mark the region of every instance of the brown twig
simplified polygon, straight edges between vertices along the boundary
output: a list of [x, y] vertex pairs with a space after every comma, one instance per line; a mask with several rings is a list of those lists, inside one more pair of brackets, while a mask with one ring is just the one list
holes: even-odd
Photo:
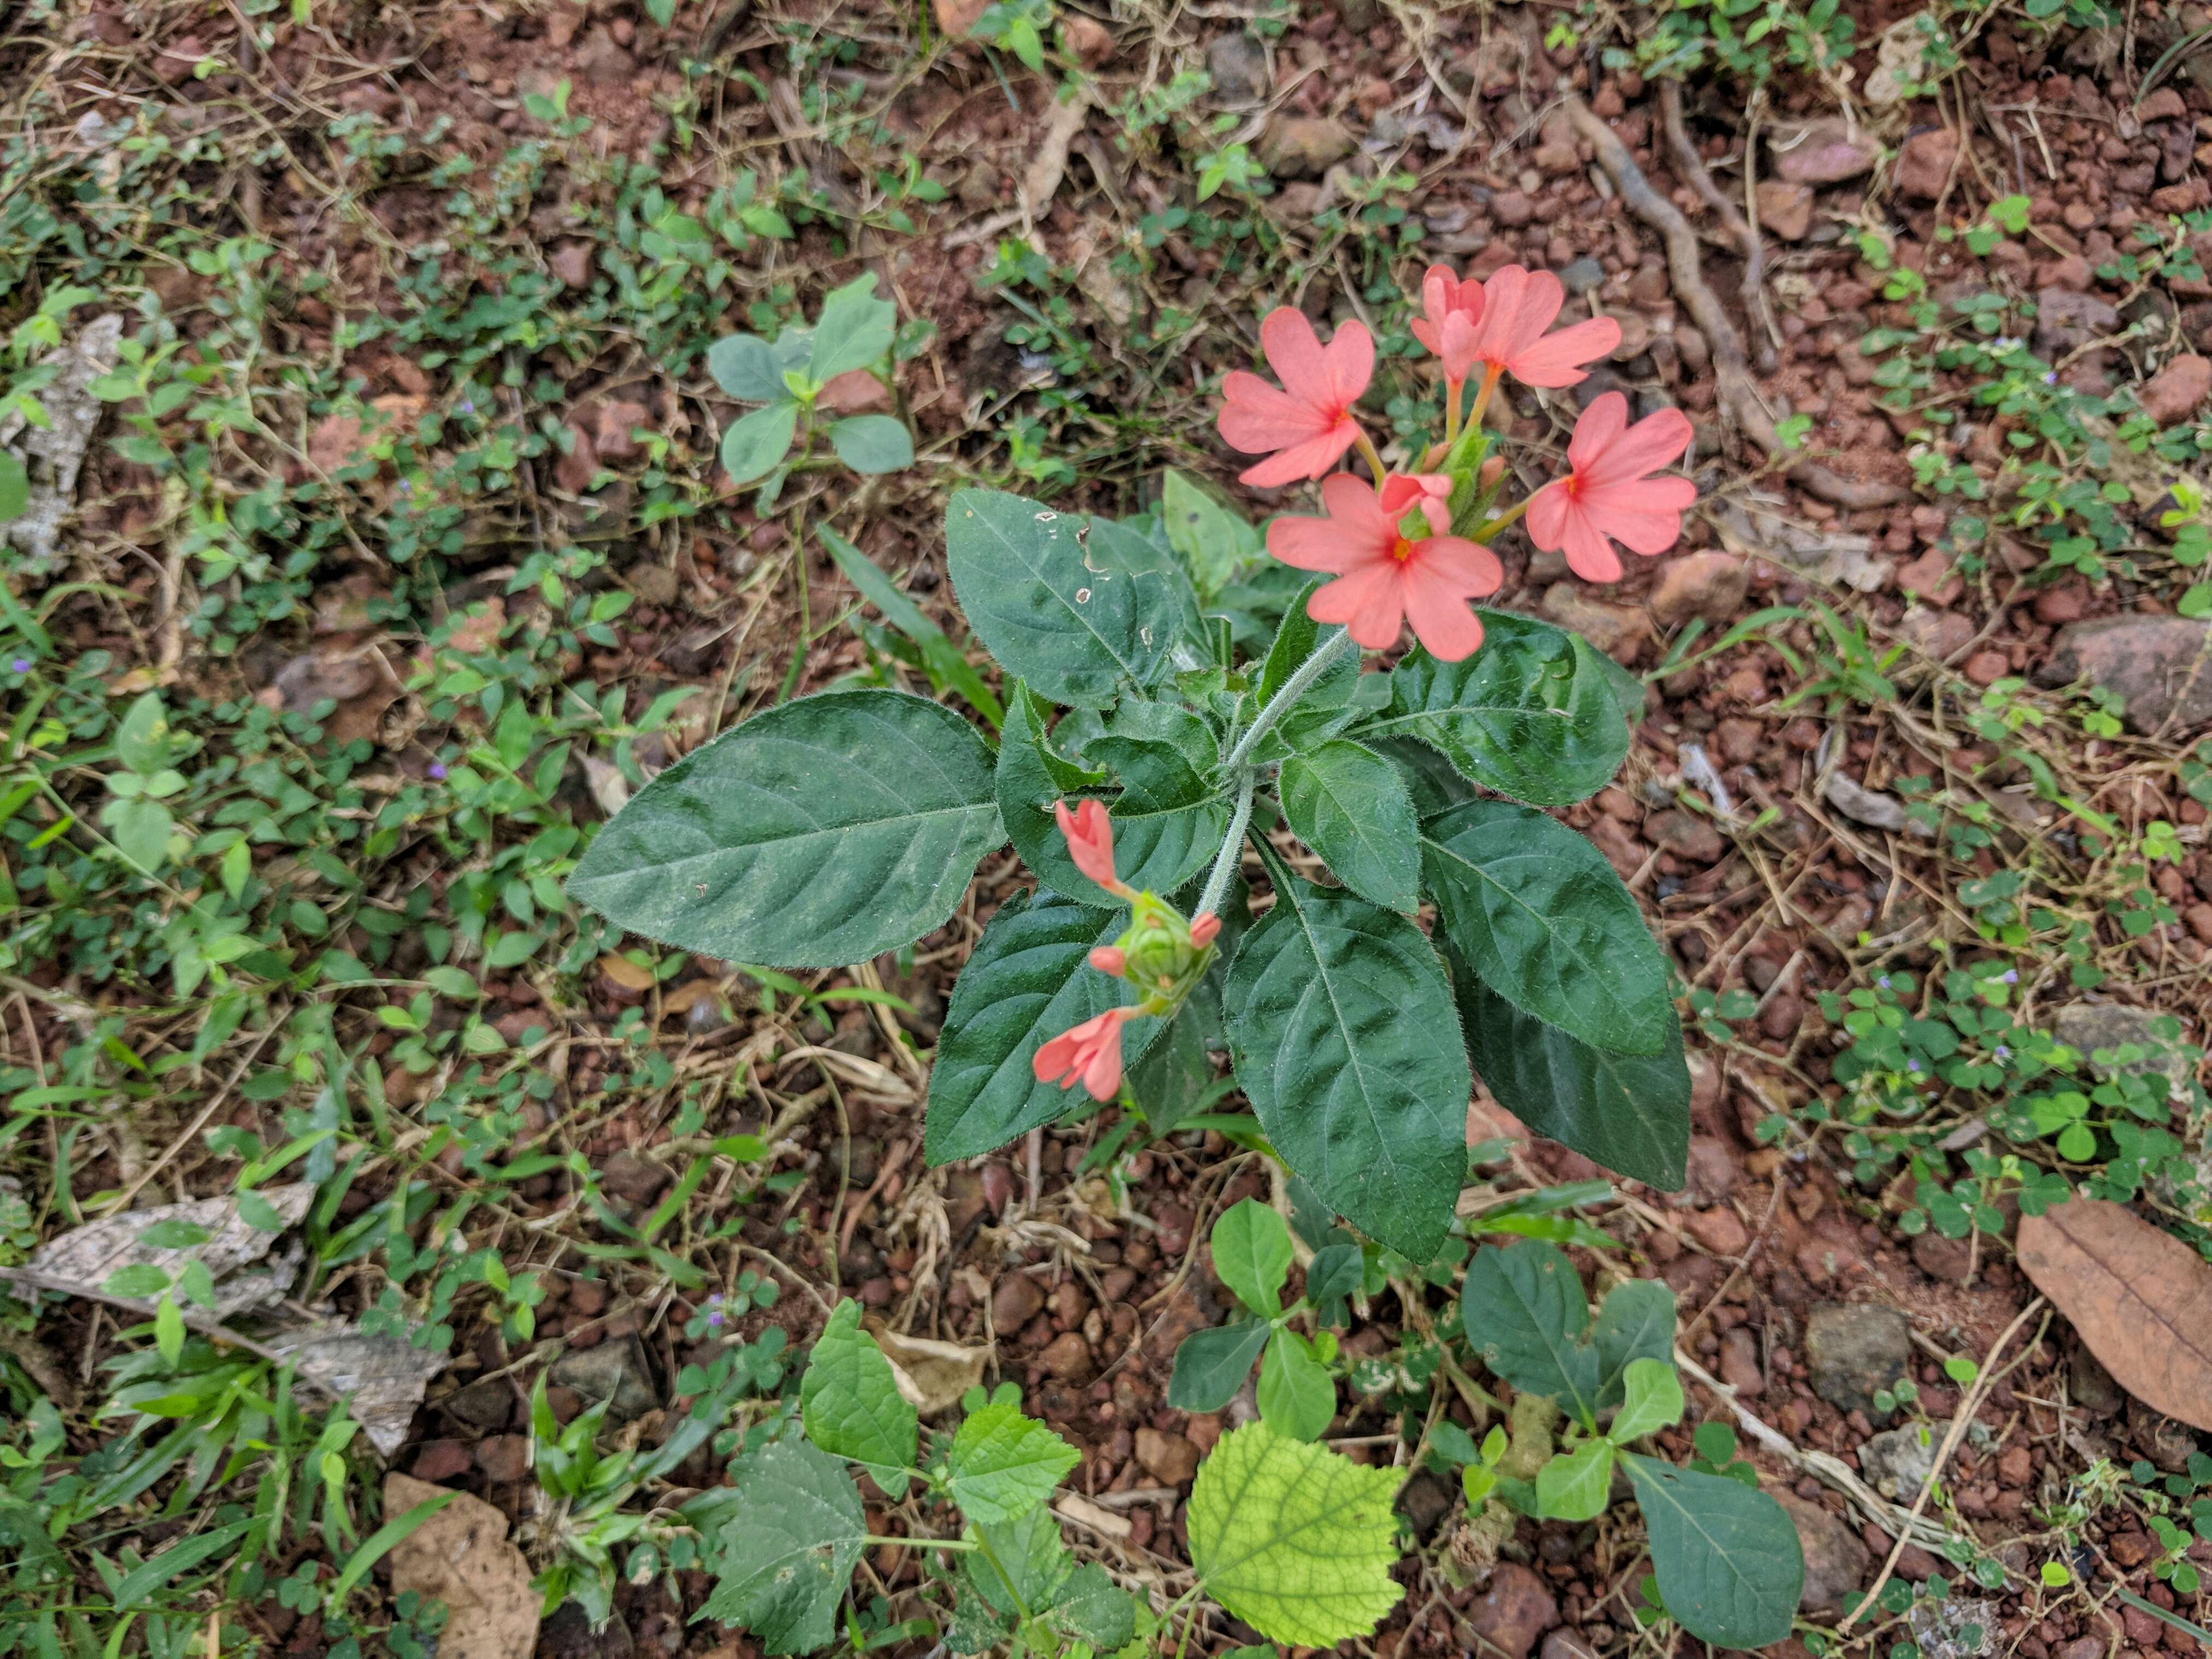
[[[1741, 286], [1747, 315], [1763, 325], [1753, 337], [1752, 361], [1760, 374], [1772, 374], [1778, 364], [1764, 284], [1765, 261], [1762, 240], [1744, 215], [1712, 179], [1687, 131], [1683, 112], [1680, 82], [1671, 76], [1660, 79], [1659, 92], [1663, 124], [1678, 170], [1700, 198], [1717, 214], [1724, 228], [1744, 250], [1745, 267]], [[1748, 173], [1750, 161], [1747, 140], [1746, 162]]]
[[[1710, 343], [1722, 409], [1771, 459], [1785, 450], [1751, 381], [1742, 337], [1703, 276], [1698, 237], [1679, 209], [1655, 191], [1618, 135], [1577, 96], [1569, 94], [1561, 103], [1575, 129], [1593, 143], [1598, 161], [1633, 213], [1665, 240], [1673, 288]], [[1790, 467], [1785, 476], [1810, 495], [1850, 510], [1892, 505], [1911, 499], [1911, 491], [1895, 484], [1850, 480], [1809, 459]]]

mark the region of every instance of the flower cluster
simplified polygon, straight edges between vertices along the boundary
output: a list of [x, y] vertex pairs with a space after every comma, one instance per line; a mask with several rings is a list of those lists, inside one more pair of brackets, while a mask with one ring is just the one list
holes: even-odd
[[1086, 878], [1132, 906], [1131, 925], [1113, 945], [1097, 947], [1088, 956], [1091, 967], [1129, 983], [1139, 999], [1079, 1024], [1042, 1045], [1031, 1061], [1036, 1079], [1069, 1089], [1079, 1081], [1096, 1099], [1110, 1100], [1119, 1092], [1122, 1073], [1121, 1026], [1135, 1018], [1172, 1016], [1196, 985], [1211, 962], [1222, 918], [1210, 912], [1188, 921], [1164, 899], [1127, 887], [1115, 874], [1109, 817], [1103, 802], [1085, 799], [1072, 811], [1065, 801], [1054, 805], [1056, 819], [1075, 865]]
[[[1480, 283], [1437, 264], [1425, 272], [1414, 337], [1441, 361], [1446, 392], [1446, 433], [1405, 472], [1390, 471], [1352, 412], [1372, 378], [1375, 343], [1363, 324], [1345, 322], [1325, 347], [1302, 312], [1279, 307], [1261, 322], [1261, 347], [1281, 386], [1240, 370], [1225, 377], [1218, 430], [1234, 449], [1267, 457], [1240, 476], [1255, 487], [1321, 478], [1323, 516], [1283, 516], [1268, 526], [1267, 550], [1287, 565], [1334, 575], [1309, 602], [1315, 621], [1344, 624], [1357, 644], [1375, 650], [1395, 645], [1406, 624], [1436, 658], [1458, 661], [1480, 647], [1483, 629], [1467, 603], [1501, 586], [1503, 567], [1484, 543], [1526, 514], [1528, 535], [1538, 548], [1563, 552], [1571, 568], [1589, 580], [1615, 581], [1623, 572], [1613, 543], [1652, 556], [1674, 544], [1696, 487], [1684, 477], [1651, 477], [1685, 453], [1694, 434], [1686, 416], [1668, 407], [1630, 425], [1624, 396], [1603, 392], [1581, 415], [1569, 447], [1570, 471], [1508, 511], [1493, 510], [1504, 467], [1489, 457], [1482, 419], [1502, 376], [1539, 388], [1567, 388], [1587, 378], [1585, 367], [1620, 345], [1620, 325], [1602, 315], [1553, 331], [1565, 295], [1559, 276], [1509, 265]], [[1334, 469], [1356, 447], [1372, 473], [1371, 485]]]

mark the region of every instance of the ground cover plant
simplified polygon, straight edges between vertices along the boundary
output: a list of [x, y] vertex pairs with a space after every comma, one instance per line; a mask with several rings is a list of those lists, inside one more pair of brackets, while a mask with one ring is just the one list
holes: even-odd
[[0, 40], [0, 1651], [94, 1656], [1115, 1653], [1619, 1659], [1747, 1647], [1795, 1659], [2150, 1659], [2209, 1639], [2212, 1208], [2203, 1033], [2212, 1006], [2212, 591], [2206, 583], [2212, 52], [2171, 5], [1494, 7], [644, 1], [270, 8], [37, 0]]

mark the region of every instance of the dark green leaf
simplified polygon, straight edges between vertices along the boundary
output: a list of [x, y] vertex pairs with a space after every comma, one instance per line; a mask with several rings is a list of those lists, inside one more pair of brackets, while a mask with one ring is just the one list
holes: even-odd
[[617, 924], [651, 938], [726, 960], [783, 967], [844, 965], [905, 945], [942, 923], [958, 902], [982, 854], [1003, 839], [994, 796], [992, 756], [981, 734], [955, 713], [926, 699], [891, 691], [866, 690], [810, 696], [770, 710], [716, 738], [653, 779], [599, 834], [568, 883], [570, 894]]
[[1236, 1074], [1277, 1152], [1339, 1213], [1415, 1261], [1426, 1263], [1443, 1240], [1466, 1172], [1466, 1109], [1472, 1087], [1463, 1051], [1449, 1039], [1457, 1018], [1441, 965], [1425, 936], [1408, 920], [1351, 895], [1326, 892], [1281, 872], [1276, 906], [1246, 936], [1224, 990]]
[[1081, 1565], [1061, 1583], [1048, 1612], [1048, 1620], [1089, 1645], [1097, 1654], [1112, 1654], [1133, 1640], [1135, 1632], [1135, 1607], [1130, 1593], [1121, 1589], [1103, 1567], [1095, 1562]]
[[1542, 805], [1566, 805], [1584, 799], [1609, 782], [1628, 750], [1629, 734], [1611, 678], [1595, 649], [1572, 634], [1510, 613], [1480, 611], [1486, 632], [1484, 647], [1459, 663], [1442, 663], [1418, 648], [1391, 671], [1392, 705], [1381, 715], [1361, 725], [1356, 736], [1412, 736], [1437, 749], [1469, 780], [1515, 799]]
[[872, 1337], [860, 1328], [860, 1304], [848, 1297], [836, 1307], [812, 1352], [801, 1386], [802, 1418], [808, 1437], [825, 1452], [866, 1465], [878, 1485], [894, 1500], [905, 1495], [917, 1449], [917, 1409], [900, 1393], [892, 1367]]
[[1621, 1403], [1627, 1365], [1640, 1358], [1671, 1364], [1676, 1319], [1675, 1297], [1672, 1288], [1656, 1279], [1630, 1279], [1616, 1285], [1601, 1305], [1593, 1329], [1594, 1345], [1599, 1358], [1598, 1408], [1602, 1410]]
[[1354, 893], [1389, 909], [1409, 915], [1419, 908], [1420, 830], [1404, 781], [1391, 763], [1355, 742], [1340, 738], [1283, 762], [1278, 784], [1283, 811], [1294, 833], [1325, 860], [1337, 878]]
[[719, 1523], [705, 1538], [720, 1583], [702, 1611], [703, 1616], [744, 1626], [769, 1655], [800, 1654], [827, 1644], [836, 1632], [836, 1615], [868, 1535], [859, 1494], [842, 1462], [793, 1435], [747, 1455], [738, 1467], [735, 1496], [712, 1510]]
[[786, 399], [789, 395], [783, 374], [787, 365], [768, 341], [751, 335], [736, 335], [716, 341], [708, 350], [708, 370], [720, 389], [731, 397], [747, 402], [770, 403]]
[[866, 475], [887, 474], [914, 464], [913, 441], [905, 425], [891, 416], [878, 414], [854, 416], [836, 421], [828, 428], [831, 443], [840, 459], [857, 472]]
[[1666, 1609], [1690, 1633], [1718, 1647], [1752, 1650], [1782, 1640], [1790, 1634], [1803, 1587], [1804, 1565], [1799, 1538], [1786, 1512], [1772, 1498], [1727, 1478], [1685, 1470], [1648, 1457], [1629, 1455], [1623, 1457], [1645, 1518], [1654, 1567]]
[[1465, 801], [1477, 798], [1476, 791], [1439, 751], [1413, 738], [1367, 738], [1368, 745], [1388, 758], [1399, 770], [1419, 817], [1425, 821]]
[[1678, 1023], [1671, 1023], [1666, 1048], [1656, 1056], [1624, 1055], [1593, 1048], [1524, 1012], [1490, 989], [1463, 961], [1455, 959], [1451, 968], [1475, 1069], [1494, 1097], [1533, 1130], [1567, 1146], [1609, 1170], [1665, 1190], [1679, 1190], [1686, 1179], [1691, 1086]]
[[1306, 1273], [1305, 1298], [1317, 1308], [1325, 1306], [1331, 1301], [1347, 1298], [1359, 1291], [1364, 1280], [1364, 1252], [1354, 1243], [1329, 1244], [1316, 1251]]
[[1547, 1243], [1524, 1240], [1508, 1246], [1491, 1245], [1478, 1249], [1467, 1268], [1462, 1316], [1468, 1340], [1492, 1370], [1520, 1390], [1548, 1396], [1589, 1427], [1595, 1425], [1600, 1370], [1599, 1355], [1588, 1341], [1589, 1314], [1583, 1283], [1565, 1253]]
[[1176, 1350], [1168, 1394], [1169, 1405], [1180, 1411], [1206, 1413], [1223, 1409], [1243, 1385], [1267, 1341], [1271, 1328], [1268, 1321], [1255, 1318], [1221, 1327], [1200, 1330], [1186, 1338]]
[[1176, 608], [1168, 586], [1156, 575], [1127, 571], [1085, 547], [1088, 520], [1003, 492], [969, 489], [954, 493], [946, 510], [947, 562], [957, 598], [972, 629], [1002, 665], [1056, 702], [1103, 708], [1126, 684], [1149, 684], [1158, 678], [1177, 627]]
[[1446, 938], [1486, 984], [1520, 1008], [1586, 1043], [1618, 1054], [1653, 1054], [1662, 1052], [1676, 1026], [1665, 963], [1633, 898], [1595, 846], [1540, 811], [1500, 802], [1470, 800], [1431, 820], [1421, 829], [1424, 872]]
[[988, 1555], [979, 1552], [963, 1559], [975, 1587], [997, 1613], [1011, 1618], [1036, 1614], [1054, 1601], [1073, 1566], [1057, 1519], [1048, 1506], [1037, 1504], [1010, 1521], [975, 1527], [978, 1536], [990, 1547]]
[[[1088, 951], [1114, 939], [1126, 926], [1126, 915], [1084, 906], [1042, 890], [1032, 897], [1016, 895], [996, 912], [954, 988], [930, 1080], [924, 1146], [931, 1164], [981, 1155], [1057, 1116], [1089, 1097], [1036, 1079], [1031, 1066], [1036, 1050], [1052, 1037], [1125, 1001], [1124, 983], [1087, 965]], [[1159, 1033], [1160, 1021], [1149, 1018], [1131, 1021], [1122, 1028], [1125, 1066], [1142, 1054]]]

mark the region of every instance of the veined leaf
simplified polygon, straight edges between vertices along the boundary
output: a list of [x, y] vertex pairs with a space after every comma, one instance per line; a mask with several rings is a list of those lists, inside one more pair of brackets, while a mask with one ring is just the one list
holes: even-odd
[[829, 1644], [836, 1635], [837, 1610], [863, 1549], [866, 1528], [858, 1491], [840, 1462], [793, 1435], [750, 1455], [739, 1465], [734, 1497], [714, 1506], [719, 1524], [706, 1537], [720, 1581], [702, 1611], [704, 1616], [744, 1626], [770, 1655], [801, 1654]]
[[1762, 1648], [1789, 1636], [1803, 1589], [1804, 1565], [1799, 1537], [1785, 1510], [1772, 1498], [1729, 1478], [1695, 1473], [1644, 1455], [1622, 1455], [1645, 1519], [1659, 1591], [1670, 1614], [1692, 1634], [1718, 1647], [1741, 1650]]
[[1273, 1332], [1262, 1358], [1255, 1399], [1261, 1420], [1279, 1433], [1301, 1441], [1318, 1441], [1336, 1415], [1336, 1384], [1305, 1337], [1286, 1328]]
[[1042, 1423], [1024, 1415], [1013, 1400], [996, 1399], [968, 1417], [956, 1433], [949, 1456], [945, 1490], [969, 1520], [980, 1525], [1013, 1521], [1044, 1503], [1061, 1478], [1081, 1460], [1077, 1449]]
[[1680, 1422], [1686, 1406], [1684, 1393], [1671, 1361], [1641, 1357], [1629, 1363], [1624, 1376], [1624, 1400], [1615, 1420], [1609, 1427], [1609, 1437], [1622, 1446]]
[[1408, 915], [1419, 908], [1421, 855], [1418, 819], [1403, 778], [1389, 761], [1350, 739], [1336, 738], [1283, 761], [1278, 785], [1284, 813], [1294, 833], [1327, 862], [1334, 874], [1353, 892], [1388, 909]]
[[1612, 682], [1594, 647], [1571, 633], [1510, 613], [1483, 610], [1484, 647], [1459, 663], [1442, 663], [1418, 647], [1391, 671], [1392, 703], [1386, 712], [1355, 729], [1354, 736], [1411, 736], [1440, 750], [1468, 779], [1516, 799], [1540, 805], [1565, 805], [1586, 798], [1610, 781], [1626, 754], [1632, 737]]
[[1188, 1527], [1192, 1558], [1206, 1593], [1273, 1642], [1326, 1649], [1350, 1638], [1370, 1634], [1404, 1593], [1389, 1574], [1397, 1555], [1393, 1503], [1401, 1472], [1360, 1465], [1334, 1451], [1279, 1434], [1263, 1423], [1251, 1423], [1224, 1437], [1200, 1469], [1188, 1504]]
[[1351, 895], [1328, 892], [1279, 872], [1276, 905], [1247, 935], [1232, 964], [1224, 993], [1236, 1073], [1274, 1148], [1326, 1202], [1379, 1241], [1425, 1264], [1443, 1242], [1466, 1170], [1465, 1112], [1472, 1085], [1463, 1048], [1448, 1037], [1457, 1019], [1441, 966], [1427, 939], [1409, 920]]
[[1675, 1021], [1664, 960], [1632, 896], [1595, 847], [1540, 811], [1500, 802], [1468, 801], [1430, 821], [1420, 830], [1424, 873], [1449, 943], [1491, 988], [1527, 1012], [1592, 1046], [1614, 1053], [1654, 1054], [1663, 1051]]
[[1603, 1513], [1607, 1505], [1615, 1455], [1614, 1445], [1601, 1437], [1583, 1441], [1572, 1452], [1553, 1456], [1539, 1469], [1535, 1481], [1540, 1514], [1546, 1517], [1575, 1521], [1590, 1520]]
[[1177, 1409], [1198, 1413], [1223, 1410], [1243, 1386], [1269, 1339], [1272, 1326], [1266, 1319], [1253, 1318], [1224, 1326], [1200, 1330], [1185, 1338], [1176, 1350], [1168, 1393], [1169, 1405]]
[[795, 434], [800, 406], [787, 397], [743, 416], [726, 430], [720, 452], [721, 462], [733, 484], [743, 485], [766, 477], [788, 453]]
[[866, 1465], [878, 1486], [894, 1500], [905, 1495], [918, 1447], [917, 1412], [899, 1391], [891, 1365], [872, 1339], [860, 1328], [860, 1304], [848, 1297], [836, 1307], [812, 1352], [801, 1386], [802, 1418], [808, 1438], [826, 1453]]
[[1295, 1256], [1286, 1224], [1273, 1209], [1255, 1199], [1245, 1199], [1224, 1212], [1215, 1224], [1209, 1242], [1216, 1275], [1252, 1313], [1271, 1316], [1281, 1312], [1279, 1294]]
[[1586, 1338], [1590, 1320], [1583, 1283], [1565, 1255], [1548, 1243], [1526, 1240], [1479, 1249], [1468, 1266], [1462, 1315], [1468, 1340], [1489, 1368], [1520, 1390], [1547, 1396], [1589, 1428], [1595, 1428], [1600, 1372], [1599, 1355]]
[[824, 301], [813, 331], [810, 377], [823, 385], [843, 373], [874, 366], [890, 350], [896, 330], [896, 309], [891, 302], [876, 297], [877, 276], [868, 272], [832, 291]]
[[880, 690], [809, 696], [761, 714], [690, 754], [647, 784], [599, 834], [568, 882], [571, 894], [617, 924], [664, 942], [728, 960], [782, 967], [845, 965], [908, 944], [943, 922], [959, 901], [982, 854], [1003, 839], [994, 796], [992, 757], [981, 736], [956, 713], [921, 697]]
[[1591, 1333], [1599, 1359], [1598, 1409], [1622, 1403], [1628, 1367], [1639, 1360], [1671, 1365], [1677, 1316], [1674, 1292], [1658, 1279], [1631, 1279], [1614, 1285], [1600, 1308]]

